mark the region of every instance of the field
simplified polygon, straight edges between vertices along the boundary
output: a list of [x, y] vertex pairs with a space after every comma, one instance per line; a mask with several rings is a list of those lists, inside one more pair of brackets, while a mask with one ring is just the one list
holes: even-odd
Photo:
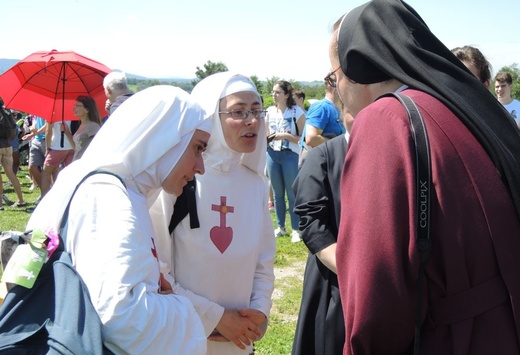
[[[277, 250], [275, 258], [275, 271], [276, 279], [269, 328], [264, 338], [255, 344], [256, 354], [265, 355], [281, 355], [290, 354], [301, 298], [302, 281], [307, 253], [307, 249], [303, 243], [291, 243], [290, 237], [277, 238]], [[33, 208], [35, 199], [39, 196], [39, 189], [29, 191], [31, 183], [27, 176], [27, 166], [21, 166], [22, 170], [17, 175], [21, 184], [24, 198], [28, 205], [22, 208], [11, 209], [4, 203], [5, 210], [0, 211], [0, 230], [14, 230], [23, 231], [30, 215], [27, 209]], [[4, 193], [12, 202], [16, 201], [16, 196], [11, 186], [5, 186]], [[1, 176], [4, 184], [8, 180], [2, 172]], [[289, 219], [285, 225], [290, 226]]]

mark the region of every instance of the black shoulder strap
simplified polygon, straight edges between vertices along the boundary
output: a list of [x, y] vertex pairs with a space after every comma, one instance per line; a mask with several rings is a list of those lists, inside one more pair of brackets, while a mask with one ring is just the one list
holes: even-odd
[[296, 118], [296, 109], [294, 106], [293, 111], [293, 120], [295, 127], [297, 137], [298, 136], [300, 136]]
[[72, 135], [74, 135], [77, 131], [78, 130], [80, 125], [81, 125], [81, 121], [79, 120], [72, 120], [70, 124], [70, 130]]
[[169, 225], [169, 233], [171, 234], [179, 223], [189, 214], [190, 216], [190, 228], [193, 229], [200, 227], [196, 206], [196, 201], [195, 196], [196, 186], [195, 179], [191, 180], [184, 186], [182, 194], [177, 198], [174, 206], [174, 210]]
[[63, 240], [66, 236], [68, 223], [68, 218], [70, 205], [75, 194], [78, 189], [83, 182], [91, 176], [97, 174], [106, 174], [111, 175], [117, 178], [122, 184], [126, 189], [126, 185], [120, 176], [112, 172], [103, 170], [94, 170], [89, 173], [84, 177], [82, 179], [77, 185], [74, 190], [70, 198], [63, 215], [60, 225], [59, 232], [60, 240], [60, 244], [56, 250], [64, 250]]
[[421, 321], [422, 299], [422, 293], [424, 274], [424, 264], [428, 260], [431, 248], [430, 229], [430, 209], [431, 173], [431, 165], [429, 141], [426, 128], [422, 117], [419, 110], [414, 102], [410, 97], [401, 94], [389, 93], [380, 97], [395, 97], [401, 102], [407, 111], [409, 117], [411, 133], [416, 150], [416, 199], [417, 211], [416, 215], [417, 233], [416, 237], [419, 253], [420, 260], [418, 280], [417, 314], [415, 331], [414, 354], [419, 354], [420, 348], [420, 333]]

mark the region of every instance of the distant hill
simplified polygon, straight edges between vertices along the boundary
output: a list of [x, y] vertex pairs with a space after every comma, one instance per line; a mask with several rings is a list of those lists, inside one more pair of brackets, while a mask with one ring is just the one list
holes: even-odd
[[[147, 78], [142, 76], [132, 74], [128, 73], [125, 72], [127, 78], [130, 79], [143, 80], [147, 80]], [[121, 71], [121, 69], [114, 69], [114, 71]]]
[[196, 78], [186, 79], [188, 78], [153, 78], [160, 81], [161, 82], [170, 83], [174, 82], [181, 83], [190, 83], [194, 80], [196, 80]]
[[[190, 83], [197, 78], [151, 78], [137, 75], [129, 73], [125, 73], [128, 79], [134, 79], [139, 81], [144, 80], [157, 80], [162, 83]], [[19, 59], [0, 59], [0, 75], [9, 69], [19, 61]], [[323, 81], [299, 81], [300, 84], [305, 87], [310, 86], [318, 86], [323, 85]], [[122, 69], [112, 69], [118, 71]]]

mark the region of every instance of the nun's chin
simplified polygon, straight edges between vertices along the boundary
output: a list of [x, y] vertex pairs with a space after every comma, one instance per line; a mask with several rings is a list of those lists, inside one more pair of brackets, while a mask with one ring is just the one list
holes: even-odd
[[163, 190], [167, 193], [171, 195], [173, 195], [177, 197], [182, 193], [183, 188], [186, 183], [187, 182], [182, 183], [181, 181], [176, 181], [173, 184], [170, 178], [168, 182], [163, 182], [162, 187]]

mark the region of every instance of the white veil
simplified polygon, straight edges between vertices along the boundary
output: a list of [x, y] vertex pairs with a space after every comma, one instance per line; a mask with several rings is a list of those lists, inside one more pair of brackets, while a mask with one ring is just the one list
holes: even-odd
[[259, 127], [257, 143], [254, 151], [250, 153], [237, 153], [230, 149], [225, 140], [218, 111], [221, 98], [236, 92], [248, 91], [255, 92], [260, 97], [255, 85], [250, 78], [240, 74], [231, 72], [222, 72], [211, 75], [205, 78], [196, 85], [192, 92], [192, 96], [200, 103], [203, 108], [211, 117], [213, 126], [211, 135], [205, 155], [205, 163], [207, 167], [213, 167], [219, 169], [226, 169], [226, 165], [236, 160], [237, 154], [241, 164], [260, 175], [266, 181], [265, 172], [267, 145], [265, 135], [265, 120], [259, 120]]
[[53, 227], [58, 228], [64, 211], [75, 187], [86, 174], [95, 169], [102, 169], [116, 173], [126, 182], [135, 184], [141, 193], [146, 196], [148, 201], [153, 201], [159, 193], [162, 183], [176, 164], [184, 152], [196, 128], [210, 133], [211, 123], [203, 109], [185, 91], [172, 86], [161, 85], [148, 88], [135, 94], [128, 99], [113, 113], [94, 138], [81, 159], [76, 161], [62, 171], [53, 187], [36, 208], [28, 223], [27, 229]]

